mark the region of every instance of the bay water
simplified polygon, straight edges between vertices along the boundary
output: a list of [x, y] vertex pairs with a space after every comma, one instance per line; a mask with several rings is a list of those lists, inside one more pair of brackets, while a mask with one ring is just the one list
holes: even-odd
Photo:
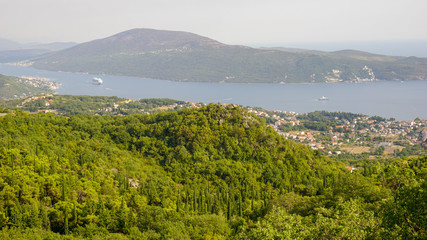
[[[48, 71], [27, 67], [0, 64], [0, 74], [11, 76], [27, 76], [48, 78], [52, 81], [61, 83], [61, 87], [55, 91], [59, 94], [109, 96], [115, 96], [132, 99], [151, 98], [168, 98], [193, 102], [214, 103], [232, 103], [245, 106], [260, 107], [270, 110], [279, 110], [305, 113], [320, 110], [360, 113], [372, 116], [376, 115], [387, 118], [394, 118], [398, 120], [413, 120], [417, 117], [427, 120], [427, 81], [381, 81], [357, 83], [327, 83], [305, 84], [273, 84], [215, 83], [191, 82], [180, 82], [132, 77], [72, 73]], [[95, 85], [91, 82], [93, 77], [99, 77], [103, 79], [103, 85]], [[318, 100], [324, 96], [329, 100]]]

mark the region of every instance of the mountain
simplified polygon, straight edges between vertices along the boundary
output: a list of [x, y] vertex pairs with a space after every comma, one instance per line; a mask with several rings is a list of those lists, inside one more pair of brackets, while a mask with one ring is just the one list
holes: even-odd
[[54, 42], [56, 43], [40, 44], [16, 45], [9, 45], [11, 49], [0, 51], [0, 63], [13, 62], [21, 61], [32, 58], [38, 57], [42, 55], [56, 51], [62, 50], [76, 45], [78, 43], [70, 42]]
[[69, 48], [74, 46], [78, 44], [74, 42], [51, 42], [53, 43], [31, 44], [22, 48], [23, 49], [43, 49], [51, 51], [57, 51]]
[[20, 43], [5, 39], [1, 38], [0, 39], [0, 51], [9, 50], [15, 49], [20, 47], [23, 45], [21, 44]]
[[167, 80], [184, 81], [217, 82], [280, 83], [325, 82], [389, 80], [427, 80], [427, 58], [403, 57], [394, 57], [349, 50], [334, 52], [306, 51], [288, 51], [281, 49], [257, 49], [244, 46], [227, 45], [211, 39], [187, 32], [167, 31], [148, 29], [133, 29], [106, 38], [80, 44], [71, 48], [38, 57], [31, 60], [34, 67], [48, 70], [132, 76]]
[[0, 51], [0, 63], [16, 62], [25, 60], [31, 58], [37, 57], [51, 52], [50, 50], [44, 49], [15, 49], [17, 50], [12, 50]]
[[258, 49], [265, 50], [275, 50], [287, 52], [296, 53], [302, 53], [319, 54], [323, 54], [328, 53], [323, 51], [313, 50], [300, 48], [296, 48], [278, 47], [261, 47]]

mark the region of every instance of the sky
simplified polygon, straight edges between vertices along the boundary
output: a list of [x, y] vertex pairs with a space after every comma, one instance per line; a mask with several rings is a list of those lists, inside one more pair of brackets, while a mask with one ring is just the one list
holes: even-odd
[[187, 31], [211, 38], [227, 44], [262, 44], [308, 42], [343, 42], [376, 41], [427, 40], [427, 31], [425, 25], [427, 21], [427, 0], [264, 0], [260, 1], [250, 0], [109, 0], [0, 0], [0, 37], [24, 43], [33, 42], [53, 42], [64, 41], [83, 42], [106, 37], [133, 28], [149, 28], [167, 30]]

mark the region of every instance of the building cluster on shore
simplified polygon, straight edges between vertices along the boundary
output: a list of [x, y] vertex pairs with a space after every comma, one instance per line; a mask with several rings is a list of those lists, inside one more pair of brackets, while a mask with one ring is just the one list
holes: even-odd
[[299, 113], [277, 110], [273, 112], [249, 108], [249, 112], [256, 114], [258, 116], [270, 119], [269, 124], [272, 127], [281, 135], [290, 140], [306, 144], [315, 149], [322, 150], [326, 148], [330, 149], [336, 146], [340, 146], [344, 144], [356, 144], [363, 145], [378, 142], [375, 146], [391, 147], [393, 145], [390, 139], [403, 141], [410, 145], [426, 143], [427, 137], [427, 128], [420, 131], [419, 128], [423, 126], [427, 127], [427, 120], [418, 119], [411, 121], [384, 120], [384, 121], [375, 120], [368, 116], [362, 116], [351, 119], [353, 121], [343, 120], [337, 125], [333, 127], [329, 127], [327, 131], [302, 130], [298, 131], [283, 131], [281, 126], [289, 126], [293, 127], [303, 125], [301, 121], [296, 117], [300, 115]]
[[28, 86], [36, 87], [37, 88], [46, 88], [50, 90], [55, 90], [59, 88], [60, 84], [61, 83], [49, 81], [51, 80], [47, 78], [34, 77], [22, 76], [18, 79], [18, 82], [22, 83]]

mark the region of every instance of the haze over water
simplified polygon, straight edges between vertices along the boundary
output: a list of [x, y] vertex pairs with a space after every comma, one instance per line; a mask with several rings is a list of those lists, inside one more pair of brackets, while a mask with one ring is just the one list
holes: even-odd
[[[131, 77], [115, 76], [102, 76], [98, 75], [55, 72], [29, 68], [5, 65], [0, 65], [0, 74], [14, 76], [29, 76], [46, 77], [63, 84], [57, 91], [58, 94], [113, 96], [133, 99], [150, 98], [170, 98], [195, 102], [214, 103], [218, 102], [239, 104], [245, 106], [261, 107], [270, 110], [280, 110], [304, 113], [319, 110], [348, 112], [382, 116], [388, 118], [394, 117], [398, 120], [412, 120], [418, 117], [427, 120], [427, 81], [388, 81], [357, 83], [317, 84], [288, 84], [284, 85], [272, 84], [203, 83], [195, 82], [178, 82]], [[92, 85], [92, 77], [101, 77], [104, 81], [104, 85]], [[318, 101], [322, 96], [326, 97], [330, 100]]]

